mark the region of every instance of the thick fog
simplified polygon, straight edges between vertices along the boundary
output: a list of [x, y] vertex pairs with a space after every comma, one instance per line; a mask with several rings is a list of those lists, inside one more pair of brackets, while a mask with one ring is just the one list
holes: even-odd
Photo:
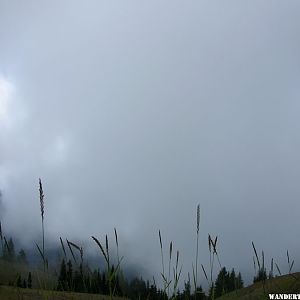
[[219, 236], [218, 247], [221, 263], [229, 268], [234, 267], [249, 279], [253, 274], [251, 241], [266, 254], [267, 264], [274, 258], [284, 271], [288, 268], [285, 256], [287, 248], [295, 261], [295, 270], [299, 267], [299, 239], [295, 238], [298, 234], [300, 202], [300, 1], [108, 1], [22, 1], [0, 0], [0, 188], [3, 196], [0, 200], [0, 216], [4, 233], [18, 237], [21, 243], [29, 245], [41, 238], [38, 179], [42, 179], [45, 197], [45, 215], [46, 247], [58, 243], [60, 236], [84, 243], [87, 251], [96, 251], [98, 246], [89, 238], [92, 234], [102, 239], [108, 233], [113, 244], [113, 228], [117, 228], [120, 239], [120, 252], [124, 257], [124, 264], [141, 266], [146, 277], [159, 276], [161, 271], [158, 229], [162, 232], [166, 253], [171, 240], [179, 251], [185, 279], [191, 270], [195, 255], [196, 237], [196, 206], [201, 205], [199, 262], [208, 267], [209, 257], [207, 242], [208, 233]]

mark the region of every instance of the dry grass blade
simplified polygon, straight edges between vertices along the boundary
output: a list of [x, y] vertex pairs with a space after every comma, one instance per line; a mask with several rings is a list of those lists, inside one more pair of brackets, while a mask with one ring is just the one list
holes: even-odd
[[196, 292], [196, 284], [197, 286], [195, 271], [193, 263], [192, 265], [192, 270], [193, 278], [193, 282], [195, 290]]
[[214, 253], [217, 253], [216, 247], [217, 243], [218, 236], [216, 236], [215, 239], [214, 243], [212, 240], [211, 240], [213, 248]]
[[10, 253], [10, 248], [7, 241], [6, 237], [4, 236], [5, 247], [6, 246], [8, 252]]
[[165, 278], [164, 274], [161, 273], [162, 279], [163, 277], [164, 285], [165, 287], [164, 288], [166, 292], [167, 287], [168, 289], [171, 283], [171, 281], [168, 281], [166, 277]]
[[80, 251], [81, 261], [83, 261], [83, 248], [81, 246]]
[[92, 236], [92, 238], [96, 243], [99, 247], [107, 263], [108, 263], [108, 260], [105, 252], [103, 247], [102, 246], [100, 242], [96, 237]]
[[1, 221], [0, 222], [0, 237], [1, 241], [2, 253], [2, 257], [4, 253], [4, 247], [3, 238], [3, 234], [2, 230]]
[[289, 271], [289, 275], [291, 272], [294, 264], [294, 260], [293, 260], [290, 266]]
[[45, 259], [44, 255], [41, 250], [39, 246], [38, 245], [37, 243], [36, 246], [41, 256], [44, 263], [45, 263]]
[[80, 247], [74, 243], [70, 241], [68, 241], [69, 245], [70, 245], [79, 251], [81, 259], [82, 262], [83, 260], [83, 249], [84, 248]]
[[156, 287], [156, 282], [154, 276], [153, 276], [152, 280], [153, 278], [153, 286]]
[[162, 239], [161, 235], [161, 231], [159, 229], [159, 240], [161, 253], [162, 269], [162, 273], [165, 274], [164, 265], [164, 261], [163, 250]]
[[162, 242], [161, 233], [159, 229], [159, 237], [160, 247], [162, 250]]
[[171, 261], [172, 253], [172, 241], [170, 243], [169, 254], [169, 258]]
[[261, 268], [259, 259], [257, 253], [255, 246], [253, 241], [252, 240], [252, 245], [256, 258], [259, 269], [260, 271]]
[[[195, 265], [196, 263], [195, 270], [195, 275], [193, 270], [194, 281], [194, 285], [195, 291], [197, 290], [198, 274], [198, 264], [199, 246], [199, 237], [200, 219], [200, 206], [198, 203], [197, 207], [196, 216], [196, 223], [197, 227], [196, 228], [197, 232], [196, 239], [196, 258]], [[195, 300], [196, 298], [196, 292], [195, 294]]]
[[108, 266], [110, 261], [109, 254], [109, 246], [108, 241], [108, 237], [106, 234], [106, 251], [108, 263]]
[[203, 265], [201, 264], [202, 269], [206, 279], [209, 284], [209, 280], [207, 274]]
[[[173, 245], [171, 240], [169, 250], [169, 263], [168, 274], [168, 278], [170, 281], [171, 271], [171, 263], [172, 253], [172, 249]], [[169, 295], [169, 286], [168, 288], [168, 297]]]
[[210, 234], [208, 234], [208, 240], [209, 252], [211, 253], [212, 240]]
[[62, 238], [60, 236], [60, 241], [63, 251], [65, 258], [67, 257], [66, 252]]
[[66, 239], [69, 249], [73, 258], [75, 263], [77, 264], [77, 261], [71, 246], [70, 242]]
[[117, 248], [117, 256], [118, 262], [120, 262], [119, 251], [119, 249], [118, 236], [116, 228], [114, 228], [115, 238], [115, 240]]
[[174, 282], [173, 291], [173, 295], [172, 299], [177, 299], [175, 298], [174, 297], [174, 296], [176, 292], [179, 281], [181, 275], [182, 269], [182, 265], [180, 269], [178, 274], [178, 271], [174, 269], [176, 268], [173, 268]]
[[275, 265], [280, 276], [282, 275], [282, 274], [276, 262]]
[[115, 238], [116, 244], [118, 249], [118, 237], [117, 233], [116, 228], [114, 228]]
[[213, 253], [216, 254], [217, 259], [218, 261], [218, 265], [219, 263], [220, 268], [222, 268], [221, 264], [217, 250], [217, 249], [216, 245], [217, 247], [218, 236], [216, 236], [215, 239], [214, 243], [212, 240], [213, 248]]
[[1, 220], [0, 223], [0, 238], [2, 242], [3, 240], [3, 236], [2, 231]]
[[216, 255], [220, 269], [222, 268], [222, 267], [219, 257], [218, 253], [216, 251]]
[[271, 273], [273, 276], [273, 266], [274, 262], [272, 257], [271, 262]]
[[80, 247], [74, 243], [70, 241], [68, 241], [70, 245], [77, 249], [79, 251], [80, 251]]
[[256, 274], [256, 265], [254, 256], [253, 257], [254, 270]]
[[179, 251], [177, 251], [176, 262], [176, 271], [178, 267], [179, 255]]

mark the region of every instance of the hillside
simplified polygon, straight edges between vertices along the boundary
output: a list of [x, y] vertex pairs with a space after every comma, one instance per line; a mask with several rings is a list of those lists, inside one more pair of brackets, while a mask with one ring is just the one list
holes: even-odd
[[0, 285], [16, 285], [17, 279], [20, 274], [21, 278], [27, 280], [29, 272], [31, 272], [32, 278], [32, 284], [33, 288], [39, 288], [42, 286], [42, 282], [47, 282], [48, 287], [56, 285], [57, 280], [54, 275], [54, 270], [50, 272], [46, 275], [36, 267], [31, 267], [23, 264], [8, 262], [0, 258]]
[[[31, 289], [25, 289], [6, 286], [0, 286], [0, 299], [11, 300], [17, 300], [21, 299], [26, 300], [71, 300], [108, 300], [111, 298], [108, 296], [89, 294], [77, 293], [65, 292], [47, 291]], [[125, 300], [125, 298], [114, 297], [113, 300]]]
[[287, 275], [276, 277], [265, 282], [265, 294], [264, 291], [264, 285], [260, 282], [256, 283], [242, 289], [230, 293], [223, 296], [217, 299], [223, 300], [232, 299], [240, 299], [244, 300], [253, 299], [267, 299], [266, 295], [270, 293], [300, 293], [300, 271], [299, 273], [295, 273]]

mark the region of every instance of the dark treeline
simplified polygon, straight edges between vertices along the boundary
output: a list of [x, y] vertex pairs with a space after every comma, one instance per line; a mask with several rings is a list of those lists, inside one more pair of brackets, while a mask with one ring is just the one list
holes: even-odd
[[3, 259], [10, 262], [17, 262], [25, 265], [28, 263], [27, 260], [26, 254], [24, 249], [20, 249], [20, 251], [16, 255], [15, 246], [12, 238], [9, 238], [8, 242], [7, 240], [4, 236], [3, 242], [4, 240], [2, 247], [2, 259]]
[[[196, 294], [192, 290], [190, 281], [185, 281], [183, 290], [177, 290], [175, 295], [167, 295], [167, 291], [158, 288], [154, 280], [151, 283], [141, 277], [136, 277], [131, 280], [127, 280], [122, 271], [118, 271], [118, 276], [114, 277], [111, 283], [113, 290], [115, 296], [127, 297], [133, 300], [142, 299], [164, 300], [170, 298], [181, 300], [195, 299], [199, 300], [217, 298], [225, 294], [243, 287], [243, 282], [241, 273], [236, 274], [233, 268], [230, 273], [224, 266], [220, 271], [208, 295], [206, 295], [201, 286], [197, 288]], [[57, 275], [57, 284], [53, 289], [58, 291], [88, 293], [108, 295], [110, 294], [108, 282], [107, 272], [97, 269], [93, 270], [86, 264], [73, 262], [69, 260], [62, 259], [59, 267], [59, 271]], [[22, 248], [17, 255], [12, 237], [4, 241], [1, 258], [6, 261], [13, 263], [18, 263], [24, 265], [28, 265], [26, 254]], [[32, 273], [29, 271], [27, 276], [16, 275], [17, 281], [9, 284], [24, 288], [32, 288]], [[111, 272], [114, 273], [114, 266], [111, 266]]]
[[[87, 266], [83, 266], [81, 262], [78, 266], [73, 267], [72, 261], [68, 260], [67, 264], [64, 258], [61, 263], [57, 286], [57, 290], [62, 291], [71, 291], [85, 293], [90, 293], [108, 295], [110, 294], [107, 274], [106, 270], [102, 272], [98, 269], [93, 271]], [[131, 299], [166, 299], [166, 294], [157, 288], [155, 284], [149, 284], [149, 281], [144, 281], [143, 278], [134, 278], [129, 282], [125, 277], [122, 272], [118, 272], [118, 276], [114, 277], [111, 283], [113, 290], [113, 294], [116, 296], [121, 296], [128, 297]], [[114, 266], [112, 266], [111, 272], [114, 272]]]
[[[208, 295], [205, 294], [201, 286], [197, 288], [197, 293], [191, 292], [191, 283], [188, 281], [184, 283], [184, 288], [181, 292], [178, 288], [176, 295], [167, 295], [167, 293], [157, 287], [154, 280], [151, 284], [148, 280], [146, 281], [141, 278], [135, 278], [129, 282], [124, 277], [121, 272], [113, 283], [114, 289], [114, 295], [128, 297], [133, 300], [138, 299], [151, 299], [155, 300], [172, 298], [180, 300], [195, 299], [201, 300], [208, 299], [217, 298], [227, 293], [234, 291], [243, 287], [243, 282], [241, 273], [236, 274], [234, 268], [229, 273], [224, 266], [220, 271], [214, 284], [214, 296], [212, 296], [212, 287], [210, 290]], [[83, 269], [81, 264], [78, 270], [74, 271], [73, 268], [72, 263], [69, 259], [67, 265], [63, 259], [61, 265], [57, 289], [63, 291], [69, 291], [93, 293], [98, 293], [108, 295], [109, 293], [109, 289], [107, 283], [106, 273], [96, 270], [92, 272], [87, 268]]]

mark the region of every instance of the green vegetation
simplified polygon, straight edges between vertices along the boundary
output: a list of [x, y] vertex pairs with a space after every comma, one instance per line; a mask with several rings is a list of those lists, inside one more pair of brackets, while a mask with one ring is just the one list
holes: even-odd
[[[7, 286], [0, 286], [0, 299], [11, 300], [17, 300], [21, 299], [26, 300], [46, 300], [44, 299], [51, 300], [108, 300], [111, 298], [108, 296], [92, 294], [88, 294], [69, 292], [68, 293], [64, 292], [52, 291], [32, 289], [26, 289]], [[127, 298], [114, 297], [113, 300], [124, 300]]]
[[[135, 278], [129, 282], [124, 276], [121, 267], [123, 257], [119, 255], [119, 244], [117, 231], [114, 227], [116, 257], [112, 257], [113, 252], [109, 243], [108, 235], [105, 235], [105, 242], [101, 243], [99, 238], [91, 237], [99, 249], [99, 253], [104, 259], [105, 264], [99, 266], [95, 269], [91, 269], [84, 257], [83, 247], [71, 241], [66, 238], [66, 247], [61, 236], [58, 243], [61, 247], [61, 258], [58, 265], [49, 264], [46, 256], [44, 226], [45, 206], [43, 189], [41, 180], [39, 179], [40, 208], [42, 221], [42, 248], [36, 243], [37, 250], [42, 260], [42, 266], [33, 268], [29, 265], [25, 251], [21, 249], [17, 252], [12, 238], [6, 237], [3, 233], [1, 221], [0, 225], [1, 252], [0, 261], [0, 299], [96, 299], [109, 300], [116, 299], [149, 300], [188, 300], [193, 299], [197, 300], [232, 299], [264, 299], [268, 293], [298, 292], [300, 288], [300, 273], [291, 274], [294, 263], [287, 250], [288, 275], [278, 277], [274, 277], [274, 263], [280, 276], [281, 271], [272, 257], [270, 270], [267, 274], [264, 251], [261, 251], [261, 259], [253, 242], [252, 247], [254, 252], [253, 261], [255, 275], [253, 279], [254, 284], [244, 289], [242, 276], [233, 269], [229, 272], [221, 264], [217, 247], [218, 236], [213, 237], [208, 234], [209, 272], [206, 272], [205, 267], [201, 264], [202, 270], [209, 287], [208, 295], [206, 295], [198, 281], [199, 242], [200, 222], [200, 205], [197, 206], [196, 215], [196, 249], [195, 262], [191, 264], [192, 270], [193, 289], [189, 273], [183, 283], [184, 287], [182, 291], [178, 290], [182, 274], [182, 266], [179, 262], [179, 251], [173, 252], [174, 244], [172, 240], [168, 245], [168, 255], [167, 266], [165, 266], [164, 253], [164, 246], [161, 231], [158, 232], [161, 257], [162, 270], [160, 274], [164, 288], [157, 287], [154, 277], [152, 283], [141, 278]], [[219, 276], [213, 279], [217, 267]]]
[[261, 281], [239, 290], [237, 290], [228, 294], [224, 295], [218, 299], [222, 300], [231, 299], [240, 299], [244, 300], [253, 299], [267, 299], [268, 293], [299, 293], [300, 289], [300, 273], [296, 273], [292, 274], [289, 274], [282, 276], [277, 277], [266, 280], [265, 283]]

